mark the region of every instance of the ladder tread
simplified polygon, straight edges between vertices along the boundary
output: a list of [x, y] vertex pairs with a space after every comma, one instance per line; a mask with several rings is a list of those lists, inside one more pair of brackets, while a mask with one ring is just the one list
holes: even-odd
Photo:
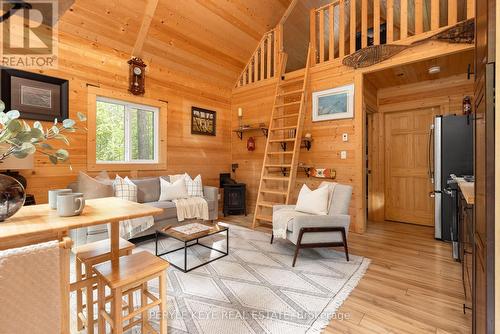
[[268, 155], [283, 155], [292, 154], [295, 152], [291, 151], [278, 151], [276, 152], [267, 152]]
[[293, 166], [290, 164], [266, 164], [265, 167], [270, 168], [290, 168]]
[[284, 130], [295, 129], [298, 127], [295, 125], [291, 126], [288, 126], [273, 128], [269, 130], [273, 131], [277, 131]]
[[286, 138], [282, 139], [271, 139], [268, 141], [274, 143], [279, 142], [293, 142], [297, 139], [293, 138]]
[[291, 102], [280, 104], [275, 105], [275, 108], [280, 108], [284, 107], [289, 106], [300, 104], [301, 104], [301, 101], [293, 101], [295, 102]]
[[271, 208], [276, 205], [283, 205], [283, 203], [277, 202], [266, 201], [262, 201], [258, 203], [258, 206], [268, 207]]
[[272, 216], [265, 215], [259, 214], [260, 215], [256, 215], [255, 217], [257, 220], [261, 220], [269, 222], [273, 223], [272, 222]]
[[278, 119], [290, 118], [295, 117], [297, 117], [301, 114], [297, 113], [295, 113], [291, 114], [281, 115], [273, 117], [273, 119], [277, 120]]
[[292, 91], [279, 93], [278, 96], [287, 96], [301, 93], [302, 95], [303, 91], [302, 89], [299, 90], [294, 90]]
[[296, 77], [298, 78], [288, 79], [287, 81], [287, 79], [280, 81], [280, 86], [290, 85], [291, 84], [304, 81], [304, 77]]
[[265, 189], [261, 189], [261, 191], [259, 192], [265, 193], [281, 195], [287, 195], [287, 191], [279, 190]]
[[271, 176], [267, 175], [269, 176], [264, 176], [263, 179], [266, 180], [285, 181], [289, 181], [290, 179], [289, 177], [285, 176]]

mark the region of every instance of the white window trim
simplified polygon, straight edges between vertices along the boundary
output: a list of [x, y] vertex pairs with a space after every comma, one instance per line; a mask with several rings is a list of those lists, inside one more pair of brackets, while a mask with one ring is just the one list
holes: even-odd
[[[97, 102], [112, 103], [121, 105], [125, 107], [125, 161], [114, 161], [96, 160], [96, 165], [112, 164], [120, 165], [127, 164], [133, 165], [138, 164], [159, 164], [159, 146], [160, 142], [159, 137], [159, 118], [160, 108], [126, 101], [96, 95], [96, 108], [95, 112], [97, 113]], [[154, 148], [154, 160], [131, 160], [130, 143], [130, 133], [131, 129], [130, 118], [130, 113], [131, 109], [138, 109], [153, 112], [153, 118], [154, 116], [153, 124], [154, 140], [153, 144]]]

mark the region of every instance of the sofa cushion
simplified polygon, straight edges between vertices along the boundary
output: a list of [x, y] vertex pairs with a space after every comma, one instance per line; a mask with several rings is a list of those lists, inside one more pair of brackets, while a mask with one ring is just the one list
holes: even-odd
[[161, 221], [167, 219], [176, 218], [177, 216], [177, 211], [176, 207], [174, 203], [170, 201], [157, 201], [153, 202], [149, 202], [143, 203], [154, 207], [163, 209], [162, 213], [154, 217], [155, 221]]
[[101, 174], [94, 178], [80, 171], [78, 177], [78, 191], [83, 193], [85, 199], [92, 199], [110, 197], [114, 196], [114, 192], [112, 182], [111, 180], [107, 181], [105, 177]]
[[160, 180], [156, 177], [157, 178], [137, 179], [131, 180], [137, 187], [137, 202], [142, 203], [155, 202], [159, 200], [160, 194]]

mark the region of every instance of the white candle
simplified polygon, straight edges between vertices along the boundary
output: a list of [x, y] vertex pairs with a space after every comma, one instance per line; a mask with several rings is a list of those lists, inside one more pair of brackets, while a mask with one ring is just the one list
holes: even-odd
[[241, 107], [239, 107], [238, 110], [238, 117], [242, 117], [243, 115], [243, 111]]

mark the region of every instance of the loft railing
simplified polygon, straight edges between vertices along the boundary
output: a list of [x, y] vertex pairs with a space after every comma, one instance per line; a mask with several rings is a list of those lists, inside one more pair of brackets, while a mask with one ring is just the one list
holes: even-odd
[[371, 45], [375, 45], [398, 42], [402, 42], [408, 38], [437, 30], [444, 27], [453, 25], [460, 21], [474, 17], [474, 0], [339, 0], [316, 9], [312, 9], [310, 13], [310, 37], [314, 61], [312, 65], [338, 59], [353, 53], [357, 50]]
[[282, 33], [281, 24], [278, 27], [265, 33], [251, 57], [247, 65], [241, 74], [237, 82], [236, 87], [241, 87], [258, 82], [273, 78], [277, 75], [277, 71], [279, 58], [279, 54], [282, 49]]

